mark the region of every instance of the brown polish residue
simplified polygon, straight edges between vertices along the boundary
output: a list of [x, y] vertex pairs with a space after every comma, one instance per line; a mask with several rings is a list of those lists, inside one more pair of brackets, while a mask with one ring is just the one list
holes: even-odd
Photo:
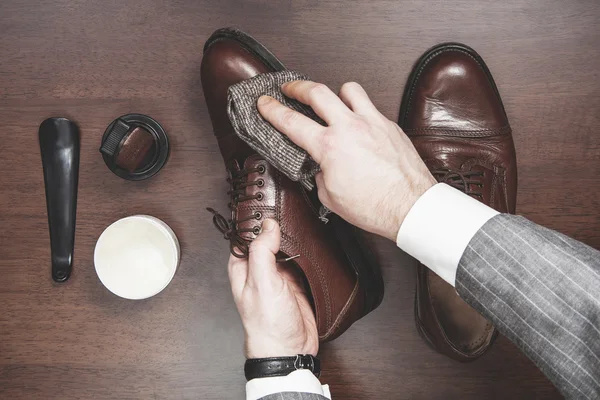
[[146, 130], [140, 127], [136, 127], [126, 137], [116, 157], [115, 162], [118, 166], [130, 172], [133, 172], [140, 168], [147, 157], [155, 142], [153, 135]]

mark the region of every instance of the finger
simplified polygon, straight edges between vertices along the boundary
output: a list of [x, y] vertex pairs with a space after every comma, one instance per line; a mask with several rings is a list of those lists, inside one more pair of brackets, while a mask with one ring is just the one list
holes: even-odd
[[367, 116], [381, 116], [381, 114], [371, 101], [368, 95], [361, 85], [355, 82], [347, 82], [341, 86], [339, 93], [340, 98], [351, 110], [360, 115]]
[[320, 149], [320, 143], [325, 127], [316, 122], [304, 115], [281, 104], [278, 100], [268, 96], [261, 96], [257, 103], [257, 107], [263, 118], [269, 122], [273, 127], [287, 136], [297, 145], [306, 150], [313, 159], [318, 163], [321, 158]]
[[351, 114], [351, 110], [342, 102], [340, 98], [325, 85], [323, 84], [310, 81], [295, 81], [286, 83], [282, 87], [283, 93], [287, 96], [310, 106], [318, 116], [322, 118], [328, 125], [332, 125], [337, 121], [346, 117]]
[[248, 270], [248, 260], [239, 258], [232, 255], [230, 255], [228, 265], [228, 274], [232, 292], [234, 299], [238, 299], [241, 295], [247, 278]]
[[295, 293], [304, 295], [308, 294], [304, 284], [302, 272], [297, 268], [291, 265], [283, 263], [279, 263], [278, 266], [278, 270], [280, 274], [287, 282]]
[[278, 253], [280, 244], [280, 232], [279, 225], [273, 219], [266, 219], [262, 225], [262, 230], [258, 237], [250, 244], [249, 250], [247, 284], [251, 285], [258, 288], [273, 284], [279, 277], [276, 262], [276, 254]]

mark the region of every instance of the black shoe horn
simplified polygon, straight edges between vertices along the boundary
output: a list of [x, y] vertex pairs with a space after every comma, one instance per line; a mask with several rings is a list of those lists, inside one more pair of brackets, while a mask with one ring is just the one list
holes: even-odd
[[44, 175], [47, 209], [51, 245], [52, 279], [57, 282], [64, 282], [69, 278], [72, 269], [75, 229], [78, 178], [80, 155], [80, 139], [79, 130], [76, 124], [65, 118], [49, 118], [42, 122], [39, 129], [39, 139]]

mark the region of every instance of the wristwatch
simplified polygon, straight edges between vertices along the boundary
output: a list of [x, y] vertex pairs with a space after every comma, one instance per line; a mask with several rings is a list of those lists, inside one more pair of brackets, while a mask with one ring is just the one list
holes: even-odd
[[247, 359], [244, 366], [245, 377], [248, 381], [257, 378], [285, 376], [297, 370], [304, 369], [310, 370], [317, 378], [320, 376], [321, 368], [319, 359], [309, 354], [299, 355], [288, 357], [281, 357], [263, 358]]

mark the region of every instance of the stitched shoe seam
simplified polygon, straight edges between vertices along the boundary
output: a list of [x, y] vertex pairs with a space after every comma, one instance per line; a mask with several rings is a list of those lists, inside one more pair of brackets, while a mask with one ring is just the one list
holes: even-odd
[[296, 246], [299, 250], [316, 268], [319, 281], [323, 289], [324, 293], [325, 302], [326, 310], [326, 325], [329, 326], [331, 322], [331, 306], [330, 302], [329, 289], [325, 283], [325, 279], [322, 271], [319, 264], [316, 261], [310, 252], [307, 252], [305, 248], [297, 241], [293, 238], [286, 234], [282, 232], [281, 234], [283, 238], [287, 239], [290, 243]]
[[[419, 135], [422, 136], [430, 135], [429, 136], [445, 134], [451, 136], [455, 136], [462, 137], [460, 136], [473, 137], [486, 137], [507, 135], [512, 132], [510, 125], [507, 124], [499, 128], [491, 129], [470, 130], [438, 128], [433, 127], [429, 128], [414, 128], [403, 130], [407, 135], [414, 134], [424, 133], [424, 135]], [[456, 135], [459, 133], [463, 135]]]
[[323, 337], [324, 340], [333, 333], [341, 324], [343, 319], [346, 315], [353, 303], [359, 288], [360, 281], [357, 279], [355, 286], [353, 290], [346, 303], [333, 323], [332, 326], [326, 333]]

